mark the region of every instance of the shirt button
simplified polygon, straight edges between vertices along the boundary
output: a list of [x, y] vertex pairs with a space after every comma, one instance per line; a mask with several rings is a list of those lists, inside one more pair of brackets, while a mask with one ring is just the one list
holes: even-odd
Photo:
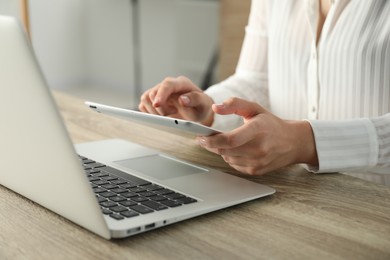
[[313, 105], [311, 109], [312, 113], [315, 113], [316, 111], [316, 107], [314, 106]]

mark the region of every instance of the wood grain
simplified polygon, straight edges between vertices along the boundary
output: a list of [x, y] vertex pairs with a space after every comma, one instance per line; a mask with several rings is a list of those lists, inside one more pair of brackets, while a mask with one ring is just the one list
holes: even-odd
[[222, 0], [220, 1], [219, 44], [219, 71], [218, 76], [220, 80], [226, 79], [226, 78], [234, 73], [237, 65], [239, 56], [245, 33], [245, 26], [247, 25], [251, 1], [249, 0]]
[[29, 9], [29, 5], [28, 0], [19, 0], [20, 11], [20, 15], [23, 26], [28, 36], [31, 38], [30, 21]]
[[[294, 166], [250, 180], [274, 187], [278, 192], [272, 196], [222, 210], [122, 240], [107, 241], [1, 186], [0, 191], [0, 259], [390, 259], [390, 188], [348, 176], [336, 174], [315, 175], [308, 173], [299, 166]], [[199, 148], [192, 138], [174, 135], [166, 132], [98, 114], [87, 109], [81, 100], [56, 92], [55, 97], [72, 139], [75, 143], [112, 138], [121, 138], [161, 150], [178, 157], [224, 170], [228, 174], [239, 174], [228, 166], [218, 157]]]

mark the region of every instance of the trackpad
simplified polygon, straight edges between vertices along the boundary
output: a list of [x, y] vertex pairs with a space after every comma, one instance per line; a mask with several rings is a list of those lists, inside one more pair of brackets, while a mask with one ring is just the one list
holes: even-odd
[[164, 180], [172, 178], [180, 177], [198, 173], [207, 172], [207, 170], [199, 167], [175, 160], [168, 157], [162, 155], [156, 154], [155, 155], [147, 156], [136, 158], [123, 160], [114, 162], [129, 169], [152, 177], [160, 180]]

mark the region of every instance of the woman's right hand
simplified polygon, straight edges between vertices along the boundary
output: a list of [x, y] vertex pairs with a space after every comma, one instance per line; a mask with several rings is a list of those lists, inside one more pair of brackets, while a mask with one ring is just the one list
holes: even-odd
[[213, 100], [207, 95], [203, 91], [187, 78], [182, 76], [175, 78], [166, 78], [160, 83], [145, 92], [141, 97], [139, 105], [139, 110], [143, 112], [194, 121], [209, 126], [213, 123], [214, 115], [212, 108]]

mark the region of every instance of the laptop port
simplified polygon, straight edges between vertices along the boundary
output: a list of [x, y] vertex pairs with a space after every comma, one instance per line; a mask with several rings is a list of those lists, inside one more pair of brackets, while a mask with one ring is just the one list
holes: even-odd
[[155, 223], [150, 223], [152, 224], [145, 225], [145, 230], [147, 230], [155, 227]]
[[127, 230], [127, 234], [137, 233], [141, 231], [141, 228], [139, 227], [135, 228], [134, 228]]

